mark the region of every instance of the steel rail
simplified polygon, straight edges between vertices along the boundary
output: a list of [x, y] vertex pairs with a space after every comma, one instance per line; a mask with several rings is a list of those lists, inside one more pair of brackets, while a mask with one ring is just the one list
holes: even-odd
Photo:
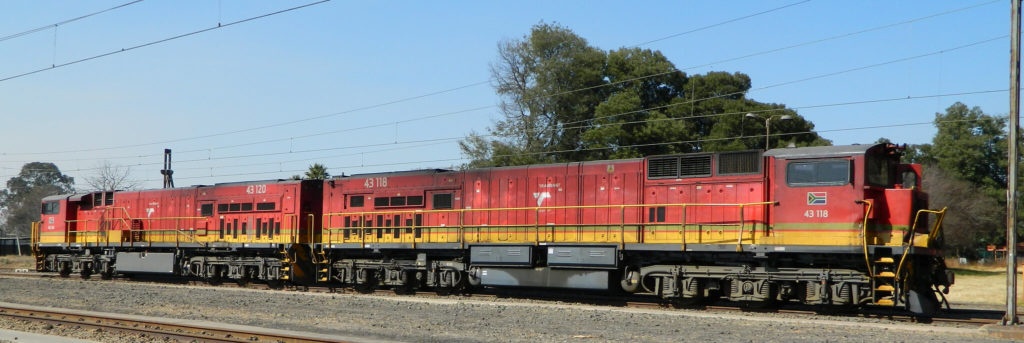
[[335, 343], [347, 341], [315, 336], [307, 336], [296, 333], [271, 332], [269, 329], [253, 328], [257, 330], [247, 330], [240, 328], [227, 328], [210, 325], [174, 323], [169, 320], [148, 320], [140, 318], [136, 319], [125, 315], [90, 313], [84, 313], [80, 311], [49, 308], [44, 309], [27, 306], [12, 307], [0, 305], [0, 318], [5, 318], [72, 325], [79, 327], [101, 328], [107, 330], [131, 333], [145, 333], [150, 338], [165, 337], [177, 340], [184, 339], [200, 342], [249, 342], [258, 341], [281, 342], [312, 342]]
[[[739, 303], [726, 301], [712, 301], [705, 304], [678, 307], [657, 297], [648, 297], [640, 295], [620, 296], [608, 296], [593, 294], [576, 294], [567, 296], [557, 292], [546, 292], [537, 290], [487, 289], [481, 292], [457, 295], [461, 298], [480, 299], [523, 299], [583, 305], [651, 309], [669, 309], [678, 308], [718, 312], [772, 313], [796, 315], [804, 315], [817, 318], [865, 318], [884, 319], [901, 322], [964, 324], [977, 326], [998, 323], [1000, 314], [989, 310], [955, 310], [944, 312], [929, 318], [916, 316], [910, 313], [887, 306], [865, 306], [855, 309], [838, 307], [824, 308], [794, 303], [779, 303], [763, 308], [752, 308]], [[391, 297], [450, 298], [453, 296], [440, 296], [428, 291], [420, 291], [411, 293], [395, 294], [393, 290], [378, 289], [368, 293], [340, 286], [333, 287], [329, 286], [295, 287], [299, 290], [314, 293], [329, 293]], [[125, 282], [147, 284], [172, 284], [205, 288], [224, 287], [257, 290], [272, 290], [276, 288], [260, 283], [251, 283], [244, 285], [229, 283], [211, 285], [201, 281], [183, 279], [184, 283], [172, 283], [156, 280], [133, 280], [118, 278], [111, 280], [104, 280], [93, 278], [86, 281], [109, 282]], [[56, 273], [18, 273], [0, 272], [0, 277], [43, 278], [57, 278]]]

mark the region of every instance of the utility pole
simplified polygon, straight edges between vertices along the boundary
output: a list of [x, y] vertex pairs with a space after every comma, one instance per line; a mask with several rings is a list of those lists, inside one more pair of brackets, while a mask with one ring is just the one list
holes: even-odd
[[1017, 195], [1017, 165], [1018, 161], [1017, 150], [1017, 140], [1019, 128], [1020, 62], [1021, 0], [1011, 0], [1011, 22], [1010, 85], [1010, 99], [1008, 143], [1008, 174], [1007, 197], [1007, 215], [1006, 219], [1007, 225], [1007, 254], [1006, 258], [1007, 264], [1006, 299], [1007, 311], [1002, 321], [1003, 325], [1019, 325], [1017, 314], [1016, 297], [1017, 286], [1016, 279], [1016, 234], [1015, 229], [1016, 225]]
[[171, 149], [164, 149], [164, 168], [160, 171], [163, 176], [163, 188], [173, 188], [174, 184], [172, 176], [174, 171], [171, 168]]

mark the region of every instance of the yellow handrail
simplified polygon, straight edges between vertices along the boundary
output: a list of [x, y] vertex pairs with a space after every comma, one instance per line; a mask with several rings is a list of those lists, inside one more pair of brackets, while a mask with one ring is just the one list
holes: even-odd
[[[858, 200], [859, 203], [868, 204], [864, 215], [862, 226], [863, 226], [863, 230], [862, 234], [863, 238], [863, 247], [864, 257], [866, 264], [867, 269], [867, 273], [873, 277], [874, 273], [872, 270], [872, 266], [870, 262], [870, 256], [868, 250], [868, 220], [870, 216], [873, 205], [873, 200], [871, 199]], [[874, 286], [873, 281], [872, 283], [872, 289]]]
[[[538, 207], [487, 208], [467, 209], [417, 210], [341, 212], [326, 213], [322, 214], [321, 232], [320, 237], [328, 242], [334, 242], [334, 233], [339, 230], [352, 229], [359, 230], [360, 245], [365, 248], [367, 242], [365, 222], [366, 216], [380, 215], [429, 214], [458, 213], [458, 220], [456, 242], [464, 246], [466, 230], [465, 214], [476, 212], [513, 211], [534, 211], [534, 223], [530, 224], [504, 225], [481, 224], [490, 228], [513, 228], [534, 227], [533, 243], [538, 244], [547, 238], [540, 236], [540, 228], [539, 211], [544, 210], [577, 209], [620, 209], [620, 223], [602, 225], [608, 227], [615, 225], [619, 226], [619, 243], [621, 248], [625, 246], [625, 226], [639, 226], [652, 224], [643, 222], [631, 223], [626, 222], [625, 209], [630, 208], [671, 207], [679, 207], [683, 210], [681, 227], [680, 231], [682, 236], [682, 248], [685, 249], [686, 219], [686, 211], [687, 207], [701, 206], [706, 207], [739, 207], [741, 215], [738, 236], [738, 244], [742, 244], [746, 218], [743, 217], [746, 208], [750, 206], [760, 206], [776, 204], [776, 202], [756, 202], [754, 203], [703, 203], [695, 204], [685, 203], [661, 204], [586, 205]], [[332, 219], [336, 216], [344, 216], [359, 217], [358, 221], [347, 227], [334, 227]], [[439, 226], [413, 225], [426, 230], [445, 227], [445, 225]], [[544, 227], [578, 226], [582, 224], [551, 224]], [[751, 229], [752, 240], [756, 238], [756, 224]], [[638, 242], [643, 240], [643, 232], [639, 232]], [[474, 233], [479, 234], [481, 229], [474, 226]], [[406, 226], [395, 226], [400, 229]], [[377, 242], [377, 238], [373, 238], [373, 242]], [[417, 243], [413, 238], [413, 244]]]
[[910, 238], [906, 246], [907, 247], [903, 254], [897, 267], [896, 274], [899, 278], [906, 259], [909, 254], [909, 250], [914, 246], [914, 239], [916, 235], [916, 229], [919, 219], [922, 214], [936, 214], [937, 218], [935, 223], [929, 231], [929, 240], [926, 244], [930, 244], [935, 234], [941, 227], [947, 207], [945, 207], [940, 211], [924, 209], [920, 210], [915, 214], [915, 218], [912, 226], [908, 228], [908, 232]]

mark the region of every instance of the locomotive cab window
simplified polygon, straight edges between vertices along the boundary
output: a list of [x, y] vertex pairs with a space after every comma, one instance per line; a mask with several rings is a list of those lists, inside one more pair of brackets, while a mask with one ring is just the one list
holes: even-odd
[[53, 202], [46, 202], [42, 204], [42, 214], [45, 215], [54, 215], [59, 214], [60, 211], [59, 202], [55, 201], [51, 201]]
[[213, 215], [213, 204], [201, 204], [200, 215], [206, 217], [214, 216]]
[[880, 154], [874, 154], [865, 156], [865, 180], [867, 184], [875, 186], [886, 187], [891, 187], [896, 181], [896, 173], [898, 162], [895, 158]]
[[349, 207], [363, 207], [364, 205], [364, 196], [360, 195], [358, 196], [350, 196], [349, 199]]
[[433, 194], [433, 209], [450, 209], [453, 207], [452, 200], [452, 193], [441, 193], [439, 194]]
[[790, 162], [786, 168], [786, 179], [787, 185], [794, 187], [821, 186], [837, 186], [849, 184], [851, 166], [849, 160], [824, 160], [825, 161]]

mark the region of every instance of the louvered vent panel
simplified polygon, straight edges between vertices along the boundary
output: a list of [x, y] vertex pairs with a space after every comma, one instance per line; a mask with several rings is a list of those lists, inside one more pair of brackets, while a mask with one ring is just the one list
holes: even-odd
[[700, 156], [689, 156], [681, 157], [680, 162], [680, 177], [692, 177], [711, 176], [711, 155], [702, 155]]
[[652, 158], [648, 160], [648, 179], [667, 178], [674, 178], [678, 177], [679, 165], [679, 157], [668, 157], [666, 158]]
[[758, 173], [760, 170], [761, 154], [756, 151], [747, 151], [745, 152], [740, 152], [720, 153], [719, 158], [718, 175]]

